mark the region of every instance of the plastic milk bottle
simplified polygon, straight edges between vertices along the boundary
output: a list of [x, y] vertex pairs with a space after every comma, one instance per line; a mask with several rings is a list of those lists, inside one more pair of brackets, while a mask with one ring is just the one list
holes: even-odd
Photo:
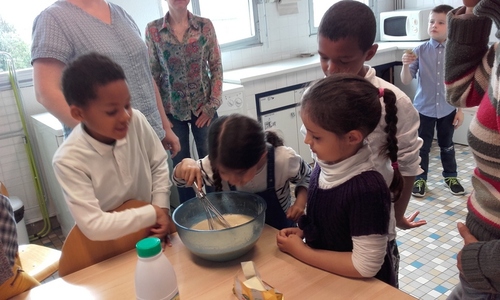
[[175, 272], [170, 262], [162, 251], [160, 239], [155, 237], [149, 237], [143, 239], [136, 244], [138, 259], [135, 272], [135, 281], [136, 299], [141, 300], [180, 300], [179, 296]]

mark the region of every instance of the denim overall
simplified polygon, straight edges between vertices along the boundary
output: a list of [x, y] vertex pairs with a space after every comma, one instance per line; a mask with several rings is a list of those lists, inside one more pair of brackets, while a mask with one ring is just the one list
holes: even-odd
[[[291, 220], [287, 219], [286, 215], [281, 206], [278, 198], [276, 194], [275, 185], [275, 177], [274, 179], [275, 170], [274, 147], [268, 143], [267, 166], [267, 187], [265, 191], [253, 193], [262, 197], [266, 201], [267, 205], [265, 220], [266, 224], [267, 224], [278, 229], [281, 229], [290, 227], [294, 227], [297, 225]], [[234, 186], [231, 186], [231, 190], [236, 190]]]

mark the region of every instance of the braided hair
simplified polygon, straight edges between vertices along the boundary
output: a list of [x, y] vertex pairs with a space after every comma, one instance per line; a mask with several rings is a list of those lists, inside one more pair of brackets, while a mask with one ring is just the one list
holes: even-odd
[[386, 126], [384, 130], [387, 134], [386, 143], [382, 149], [382, 155], [386, 155], [391, 161], [394, 169], [393, 179], [389, 187], [393, 195], [393, 199], [399, 199], [403, 186], [403, 179], [397, 164], [398, 140], [396, 136], [398, 119], [395, 94], [390, 89], [379, 89], [363, 78], [355, 74], [334, 74], [312, 83], [306, 90], [302, 98], [302, 111], [306, 112], [311, 121], [328, 131], [340, 136], [357, 129], [365, 137], [375, 130], [382, 116], [382, 108], [379, 98], [383, 97], [386, 113], [385, 118]]

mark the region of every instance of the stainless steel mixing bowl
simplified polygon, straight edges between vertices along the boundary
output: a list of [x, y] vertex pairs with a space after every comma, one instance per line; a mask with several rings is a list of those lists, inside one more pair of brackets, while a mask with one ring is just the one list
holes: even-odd
[[198, 198], [193, 198], [185, 202], [175, 209], [172, 215], [172, 218], [177, 228], [178, 234], [185, 246], [194, 254], [202, 258], [213, 261], [227, 261], [238, 257], [249, 251], [257, 241], [261, 234], [265, 221], [265, 211], [267, 206], [265, 200], [260, 196], [250, 193], [233, 191], [229, 192], [217, 192], [207, 194], [207, 197], [222, 214], [242, 214], [252, 217], [252, 220], [244, 224], [238, 226], [217, 230], [199, 230], [193, 229], [190, 227], [207, 218], [202, 204]]

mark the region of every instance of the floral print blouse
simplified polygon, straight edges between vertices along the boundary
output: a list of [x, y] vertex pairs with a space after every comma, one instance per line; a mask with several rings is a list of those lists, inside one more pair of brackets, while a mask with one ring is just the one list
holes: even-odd
[[191, 119], [191, 112], [197, 116], [197, 111], [201, 108], [209, 117], [213, 117], [216, 111], [222, 102], [222, 71], [221, 53], [213, 24], [209, 19], [194, 15], [188, 11], [189, 28], [184, 35], [182, 42], [178, 40], [167, 20], [168, 12], [164, 17], [151, 22], [147, 25], [145, 38], [149, 54], [149, 60], [153, 77], [158, 86], [166, 113], [171, 114], [180, 121], [186, 121]]

